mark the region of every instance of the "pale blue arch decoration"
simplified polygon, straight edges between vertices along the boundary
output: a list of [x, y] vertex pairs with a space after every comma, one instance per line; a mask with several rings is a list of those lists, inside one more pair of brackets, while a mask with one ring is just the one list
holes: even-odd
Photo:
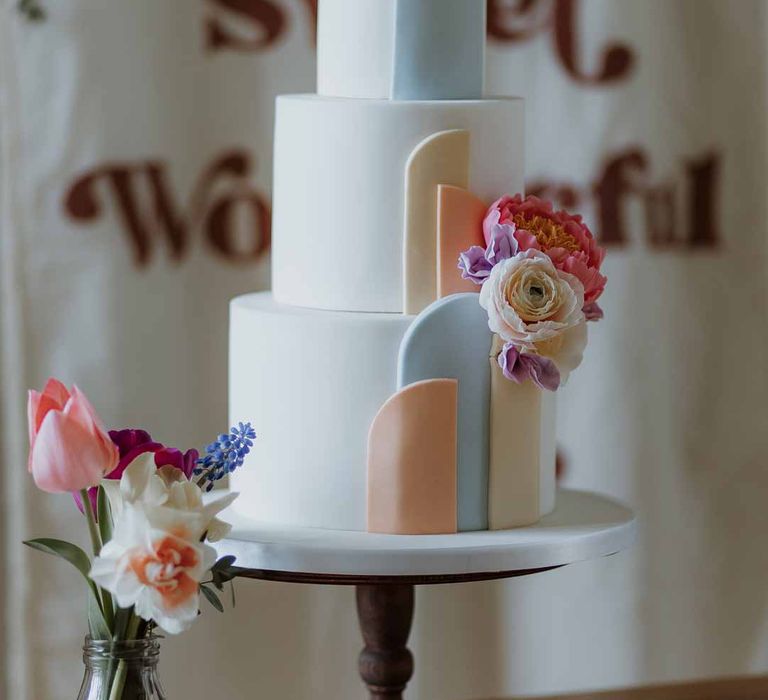
[[391, 98], [398, 100], [480, 99], [483, 93], [486, 22], [486, 0], [397, 0], [395, 27], [394, 57]]
[[490, 374], [489, 359], [493, 337], [488, 327], [487, 313], [479, 304], [477, 293], [463, 293], [445, 297], [433, 303], [420, 313], [409, 328], [401, 343], [398, 361], [398, 389], [418, 381], [443, 378], [458, 380], [457, 448], [457, 522], [459, 531], [483, 530], [488, 528], [488, 478], [489, 456]]

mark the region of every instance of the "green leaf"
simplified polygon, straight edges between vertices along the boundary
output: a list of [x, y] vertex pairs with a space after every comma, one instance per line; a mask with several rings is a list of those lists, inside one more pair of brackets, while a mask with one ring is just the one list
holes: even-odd
[[97, 519], [103, 545], [110, 541], [112, 538], [113, 527], [111, 509], [105, 489], [99, 485], [97, 499]]
[[217, 587], [239, 576], [239, 569], [232, 566], [236, 557], [228, 555], [218, 560], [211, 569], [213, 582]]
[[224, 613], [224, 609], [222, 604], [215, 592], [208, 588], [207, 586], [201, 585], [200, 589], [204, 596], [213, 607], [220, 612]]
[[111, 639], [112, 635], [107, 625], [98, 602], [92, 589], [90, 589], [88, 595], [88, 618], [90, 634], [93, 639], [104, 640]]
[[236, 557], [232, 555], [225, 555], [216, 561], [210, 570], [215, 571], [223, 569], [227, 569], [232, 566], [236, 560]]
[[89, 557], [82, 549], [71, 543], [57, 539], [47, 538], [41, 538], [26, 541], [23, 543], [33, 549], [60, 557], [71, 564], [90, 582], [89, 575], [91, 564]]
[[[40, 538], [23, 542], [30, 548], [62, 558], [73, 566], [81, 573], [89, 587], [88, 616], [92, 634], [97, 633], [99, 639], [106, 639], [110, 637], [109, 630], [100, 601], [96, 586], [89, 576], [91, 565], [88, 555], [79, 547], [69, 542], [50, 538]], [[105, 629], [107, 634], [103, 636]]]
[[115, 639], [124, 640], [126, 636], [133, 614], [134, 610], [133, 606], [128, 608], [124, 608], [117, 606], [115, 612], [114, 635]]

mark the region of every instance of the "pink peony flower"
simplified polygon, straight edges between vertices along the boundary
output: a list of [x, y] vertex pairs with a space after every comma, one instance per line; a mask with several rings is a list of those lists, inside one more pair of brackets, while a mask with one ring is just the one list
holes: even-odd
[[606, 252], [597, 243], [588, 227], [584, 224], [580, 216], [554, 210], [551, 204], [531, 195], [525, 198], [518, 194], [513, 197], [505, 196], [495, 202], [489, 209], [483, 223], [485, 242], [490, 243], [494, 229], [500, 224], [515, 225], [514, 235], [521, 252], [530, 249], [541, 250], [550, 257], [558, 269], [576, 276], [585, 288], [585, 305], [595, 302], [603, 292], [607, 279], [599, 272]]
[[30, 446], [28, 467], [38, 488], [51, 493], [74, 492], [98, 484], [105, 474], [113, 470], [118, 462], [118, 451], [86, 397], [75, 385], [70, 392], [59, 380], [50, 378], [42, 392], [30, 391], [28, 398], [28, 422]]

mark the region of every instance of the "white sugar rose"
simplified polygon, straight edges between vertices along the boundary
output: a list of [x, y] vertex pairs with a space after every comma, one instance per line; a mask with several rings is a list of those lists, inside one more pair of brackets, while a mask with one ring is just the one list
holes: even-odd
[[540, 251], [530, 249], [495, 265], [480, 292], [480, 304], [488, 312], [489, 328], [503, 340], [514, 345], [522, 352], [534, 353], [553, 359], [564, 381], [568, 373], [579, 364], [586, 342], [585, 318], [582, 309], [584, 305], [584, 287], [576, 276], [556, 269], [550, 258]]

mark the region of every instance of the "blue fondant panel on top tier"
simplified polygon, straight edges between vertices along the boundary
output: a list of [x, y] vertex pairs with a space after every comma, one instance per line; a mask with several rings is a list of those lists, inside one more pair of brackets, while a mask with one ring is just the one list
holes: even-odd
[[418, 381], [442, 378], [454, 378], [458, 380], [457, 457], [457, 522], [459, 531], [481, 530], [488, 528], [488, 493], [490, 372], [488, 360], [491, 348], [492, 336], [488, 328], [487, 313], [479, 304], [477, 293], [464, 293], [449, 296], [436, 301], [418, 315], [401, 342], [398, 363], [398, 389]]
[[392, 100], [480, 99], [483, 92], [485, 35], [486, 31], [485, 0], [397, 0], [395, 30]]

